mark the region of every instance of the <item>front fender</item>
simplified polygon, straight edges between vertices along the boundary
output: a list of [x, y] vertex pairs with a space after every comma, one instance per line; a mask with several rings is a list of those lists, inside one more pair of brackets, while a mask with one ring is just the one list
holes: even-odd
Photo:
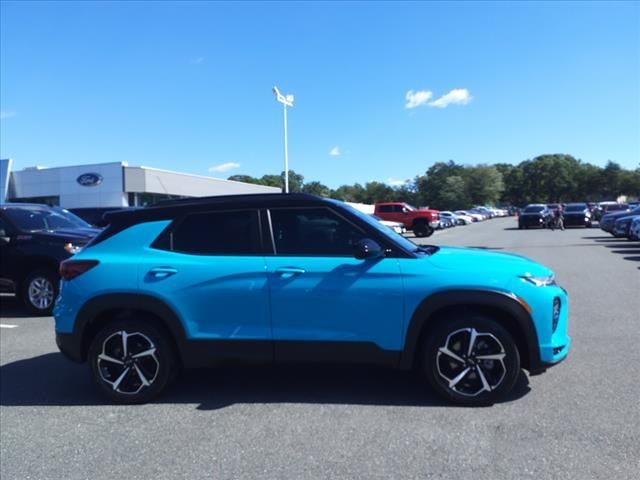
[[519, 299], [513, 294], [501, 291], [470, 289], [457, 289], [437, 292], [427, 297], [418, 305], [411, 318], [406, 335], [400, 362], [400, 367], [405, 369], [412, 368], [419, 347], [418, 343], [423, 332], [431, 326], [438, 313], [444, 309], [455, 307], [472, 307], [476, 306], [500, 310], [513, 323], [505, 326], [509, 330], [518, 334], [516, 339], [523, 359], [523, 363], [533, 374], [542, 369], [537, 334], [526, 303]]

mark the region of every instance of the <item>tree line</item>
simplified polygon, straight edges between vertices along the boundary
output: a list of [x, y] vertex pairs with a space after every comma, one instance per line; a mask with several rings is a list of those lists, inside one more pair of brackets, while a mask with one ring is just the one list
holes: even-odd
[[[368, 204], [387, 201], [403, 201], [417, 205], [449, 210], [462, 209], [477, 205], [508, 205], [523, 206], [529, 203], [540, 202], [544, 203], [615, 200], [621, 196], [636, 199], [640, 198], [640, 165], [634, 170], [623, 169], [619, 164], [610, 161], [603, 167], [592, 165], [565, 154], [538, 155], [517, 165], [502, 163], [495, 164], [461, 165], [451, 160], [434, 164], [422, 174], [398, 187], [375, 181], [362, 184], [345, 185], [332, 189], [318, 181], [305, 182], [304, 176], [294, 171], [289, 171], [289, 188], [291, 192], [302, 192], [349, 201]], [[238, 181], [283, 188], [284, 182], [284, 171], [279, 175], [265, 175], [259, 178], [243, 175], [233, 175], [228, 179]]]

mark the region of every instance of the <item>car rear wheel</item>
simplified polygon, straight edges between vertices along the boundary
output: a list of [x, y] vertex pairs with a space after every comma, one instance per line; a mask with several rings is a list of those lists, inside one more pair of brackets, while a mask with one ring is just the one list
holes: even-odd
[[497, 322], [483, 315], [467, 314], [461, 318], [452, 320], [443, 319], [427, 339], [423, 352], [422, 365], [426, 378], [438, 395], [456, 404], [471, 406], [490, 405], [504, 398], [512, 389], [521, 371], [519, 352], [511, 335]]
[[30, 312], [37, 315], [47, 316], [51, 314], [58, 293], [59, 285], [59, 277], [57, 273], [51, 270], [35, 270], [27, 275], [22, 283], [21, 292], [22, 301]]
[[102, 393], [115, 403], [134, 404], [146, 403], [157, 397], [175, 376], [177, 363], [175, 354], [167, 334], [161, 329], [146, 321], [135, 319], [121, 319], [108, 324], [94, 337], [89, 347], [88, 360], [93, 379]]

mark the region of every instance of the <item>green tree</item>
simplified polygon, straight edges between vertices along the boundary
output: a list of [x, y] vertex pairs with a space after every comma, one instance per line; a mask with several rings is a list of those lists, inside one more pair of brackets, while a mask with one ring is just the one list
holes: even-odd
[[228, 177], [228, 180], [241, 182], [255, 184], [261, 184], [261, 180], [251, 176], [247, 175], [232, 175]]
[[331, 189], [325, 185], [318, 181], [313, 181], [304, 184], [302, 188], [302, 192], [311, 194], [323, 197], [327, 197], [331, 196]]
[[468, 167], [465, 169], [466, 185], [466, 192], [469, 202], [474, 205], [494, 205], [498, 203], [504, 190], [504, 185], [502, 175], [496, 167], [487, 165], [480, 165], [473, 167]]

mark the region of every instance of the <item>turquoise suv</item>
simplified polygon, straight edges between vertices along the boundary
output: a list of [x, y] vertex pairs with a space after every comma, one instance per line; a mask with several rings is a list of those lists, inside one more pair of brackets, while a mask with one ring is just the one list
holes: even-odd
[[180, 368], [209, 367], [228, 360], [267, 362], [355, 362], [418, 370], [437, 393], [452, 402], [467, 405], [490, 404], [503, 398], [513, 387], [523, 367], [535, 375], [564, 359], [569, 349], [567, 296], [549, 269], [521, 256], [460, 248], [418, 246], [344, 203], [301, 194], [271, 194], [204, 198], [173, 201], [142, 209], [107, 214], [110, 225], [79, 253], [61, 264], [62, 283], [55, 308], [56, 338], [60, 350], [73, 361], [88, 362], [96, 386], [114, 402], [139, 403], [150, 401], [164, 390]]

